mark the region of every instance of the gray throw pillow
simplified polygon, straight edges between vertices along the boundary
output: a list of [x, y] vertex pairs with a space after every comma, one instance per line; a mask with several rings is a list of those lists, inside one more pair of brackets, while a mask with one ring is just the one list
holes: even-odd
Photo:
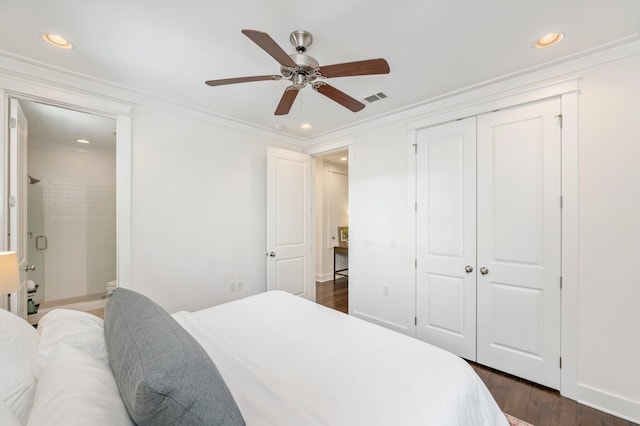
[[244, 420], [229, 390], [214, 363], [198, 342], [161, 307], [143, 295], [120, 287], [111, 296], [105, 308], [105, 335], [110, 362], [120, 392], [126, 407], [134, 421], [139, 425], [245, 425]]

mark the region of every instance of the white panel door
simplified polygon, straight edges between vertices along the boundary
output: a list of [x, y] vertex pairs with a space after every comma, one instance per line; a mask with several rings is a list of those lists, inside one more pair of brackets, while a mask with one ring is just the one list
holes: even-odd
[[559, 390], [561, 235], [561, 157], [560, 100], [553, 100], [478, 116], [477, 201], [477, 255], [478, 329], [477, 362]]
[[476, 243], [476, 175], [475, 171], [476, 153], [476, 118], [470, 118], [421, 130], [417, 134], [417, 338], [448, 350], [469, 360], [476, 360], [476, 282], [475, 277]]
[[17, 315], [26, 318], [27, 314], [26, 280], [27, 276], [26, 270], [28, 257], [27, 248], [27, 147], [28, 140], [27, 135], [28, 124], [17, 99], [10, 98], [9, 162], [9, 250], [17, 252], [22, 286], [20, 290], [11, 294], [11, 311]]
[[267, 146], [267, 253], [267, 290], [279, 289], [315, 301], [315, 287], [312, 252], [311, 187], [311, 157], [305, 154]]

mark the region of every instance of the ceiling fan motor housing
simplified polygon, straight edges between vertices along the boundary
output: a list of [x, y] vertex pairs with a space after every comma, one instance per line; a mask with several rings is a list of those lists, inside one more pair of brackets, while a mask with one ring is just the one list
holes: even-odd
[[289, 55], [296, 64], [298, 66], [294, 69], [282, 66], [280, 71], [283, 78], [291, 80], [295, 85], [301, 88], [305, 86], [307, 82], [311, 83], [318, 78], [317, 70], [319, 67], [318, 61], [314, 58], [308, 55], [300, 53], [297, 53]]
[[312, 43], [313, 39], [312, 35], [308, 32], [303, 30], [296, 30], [291, 33], [289, 39], [291, 43], [295, 48], [297, 52], [304, 53], [307, 49]]

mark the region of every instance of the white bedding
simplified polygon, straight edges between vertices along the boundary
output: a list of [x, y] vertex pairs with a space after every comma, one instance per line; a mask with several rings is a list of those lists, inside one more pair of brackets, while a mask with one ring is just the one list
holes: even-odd
[[343, 314], [280, 291], [273, 291], [192, 313], [178, 312], [173, 317], [189, 331], [210, 355], [229, 387], [248, 425], [412, 425], [457, 426], [508, 425], [506, 419], [482, 382], [465, 361], [452, 354], [420, 341]]

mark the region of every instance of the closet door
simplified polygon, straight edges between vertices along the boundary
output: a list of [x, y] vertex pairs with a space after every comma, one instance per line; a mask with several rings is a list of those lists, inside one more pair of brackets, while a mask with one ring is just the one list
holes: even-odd
[[478, 313], [477, 358], [478, 362], [555, 389], [559, 389], [561, 234], [561, 177], [560, 100], [552, 100], [478, 116], [477, 201], [477, 268]]
[[476, 313], [475, 250], [476, 228], [475, 203], [476, 121], [473, 117], [467, 119], [420, 130], [417, 134], [417, 213], [417, 337], [470, 360], [476, 360]]

